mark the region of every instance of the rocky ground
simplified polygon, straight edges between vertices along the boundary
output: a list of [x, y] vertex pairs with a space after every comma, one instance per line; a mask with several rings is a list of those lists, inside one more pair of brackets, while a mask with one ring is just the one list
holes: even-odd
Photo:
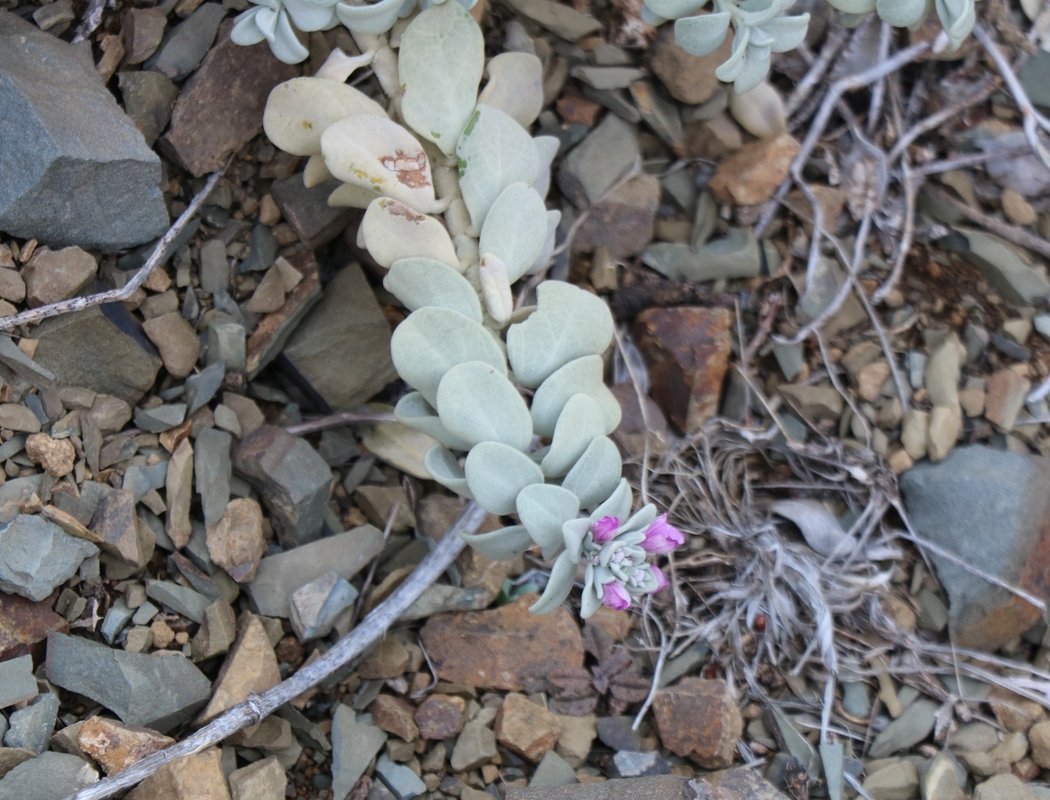
[[[1050, 797], [1050, 677], [1044, 612], [1050, 591], [1050, 413], [1042, 387], [1050, 370], [1049, 173], [1027, 148], [1015, 91], [1002, 90], [990, 55], [972, 41], [956, 54], [914, 64], [844, 102], [806, 163], [805, 180], [823, 219], [787, 175], [831, 82], [877, 65], [881, 47], [931, 39], [931, 27], [887, 41], [873, 23], [847, 32], [818, 4], [806, 48], [777, 58], [771, 84], [734, 99], [713, 75], [725, 52], [697, 59], [638, 22], [636, 4], [507, 0], [484, 14], [491, 49], [532, 50], [544, 60], [547, 104], [540, 127], [563, 143], [551, 201], [564, 209], [564, 246], [550, 271], [608, 297], [621, 328], [610, 368], [626, 416], [616, 436], [637, 482], [691, 536], [672, 564], [675, 588], [632, 615], [603, 611], [583, 625], [568, 607], [538, 618], [525, 611], [546, 577], [538, 556], [501, 564], [467, 552], [367, 657], [225, 743], [166, 767], [128, 795], [133, 798], [516, 798], [520, 800], [836, 797], [1015, 800]], [[462, 504], [425, 478], [425, 440], [387, 419], [399, 392], [387, 347], [402, 312], [378, 284], [379, 271], [354, 244], [358, 213], [326, 206], [330, 186], [303, 188], [300, 159], [280, 153], [260, 135], [262, 105], [274, 84], [317, 68], [332, 47], [353, 48], [345, 32], [310, 35], [311, 62], [296, 68], [227, 40], [237, 0], [106, 6], [94, 28], [82, 3], [0, 1], [0, 134], [0, 316], [124, 286], [212, 172], [223, 177], [157, 269], [125, 299], [17, 327], [0, 345], [0, 798], [56, 798], [122, 769], [314, 661], [401, 581], [456, 518]], [[1027, 46], [1028, 19], [996, 4], [992, 24], [1033, 102], [1050, 104], [1050, 56]]]

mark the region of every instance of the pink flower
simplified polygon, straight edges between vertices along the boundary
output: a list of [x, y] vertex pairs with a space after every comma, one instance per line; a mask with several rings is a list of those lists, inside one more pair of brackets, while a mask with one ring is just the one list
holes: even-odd
[[654, 565], [649, 565], [649, 568], [656, 580], [656, 585], [649, 593], [651, 594], [659, 592], [667, 588], [670, 584], [666, 576], [662, 571], [662, 570]]
[[615, 610], [625, 610], [630, 607], [631, 601], [630, 596], [626, 589], [618, 582], [614, 580], [604, 584], [602, 602], [605, 606]]
[[620, 521], [617, 517], [611, 516], [604, 516], [591, 525], [591, 529], [593, 536], [594, 542], [598, 544], [603, 544], [609, 541], [615, 537], [618, 531]]
[[661, 514], [647, 528], [645, 534], [645, 540], [641, 543], [641, 547], [648, 552], [658, 554], [667, 553], [672, 551], [684, 543], [684, 534], [678, 529], [667, 523], [667, 514]]

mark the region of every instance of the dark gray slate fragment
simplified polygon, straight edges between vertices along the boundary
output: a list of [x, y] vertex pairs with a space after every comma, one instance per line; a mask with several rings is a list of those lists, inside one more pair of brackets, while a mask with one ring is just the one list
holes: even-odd
[[744, 768], [734, 768], [716, 772], [706, 773], [693, 779], [669, 775], [626, 779], [615, 779], [597, 783], [557, 787], [529, 788], [511, 788], [507, 794], [507, 800], [693, 800], [697, 798], [716, 797], [720, 800], [787, 800], [786, 796], [765, 780], [756, 771]]
[[5, 708], [35, 697], [38, 691], [36, 679], [33, 674], [33, 663], [31, 655], [28, 654], [0, 662], [0, 708]]
[[172, 29], [165, 38], [158, 50], [145, 64], [146, 69], [160, 72], [172, 80], [181, 81], [196, 69], [214, 41], [219, 26], [226, 12], [220, 3], [205, 3], [197, 8], [191, 15]]
[[297, 545], [313, 541], [320, 537], [332, 479], [331, 470], [309, 443], [279, 428], [267, 425], [261, 427], [244, 439], [234, 453], [234, 466], [259, 492], [263, 501], [273, 516], [274, 527], [282, 542], [289, 545]]
[[150, 655], [113, 649], [78, 637], [55, 633], [49, 636], [47, 644], [46, 675], [51, 682], [70, 691], [86, 696], [108, 708], [127, 724], [141, 725], [164, 733], [189, 719], [208, 701], [211, 689], [211, 683], [192, 662], [178, 654]]
[[205, 609], [211, 604], [212, 600], [194, 590], [169, 581], [159, 580], [146, 580], [146, 587], [147, 596], [187, 618], [199, 623], [203, 621]]
[[178, 95], [178, 89], [167, 77], [158, 72], [145, 70], [122, 72], [118, 73], [118, 83], [127, 113], [151, 146], [164, 130], [169, 122], [173, 105]]
[[9, 714], [9, 728], [3, 737], [4, 746], [23, 748], [39, 753], [45, 751], [55, 728], [59, 707], [59, 698], [49, 691], [39, 695], [31, 704]]
[[230, 497], [230, 488], [231, 466], [230, 453], [232, 438], [230, 434], [213, 428], [203, 429], [198, 436], [195, 447], [195, 482], [196, 492], [200, 495], [206, 524], [213, 525], [221, 519]]
[[98, 78], [92, 62], [72, 46], [11, 14], [0, 10], [0, 51], [3, 55], [3, 68], [0, 72], [0, 228], [12, 236], [41, 239], [51, 247], [73, 245], [111, 251], [140, 244], [162, 233], [169, 223], [160, 187], [161, 167], [158, 157], [147, 147], [141, 135]]
[[99, 776], [97, 770], [85, 760], [73, 755], [55, 752], [46, 752], [17, 766], [0, 779], [0, 800], [60, 800], [97, 781]]
[[38, 516], [18, 515], [0, 534], [0, 591], [17, 594], [36, 602], [43, 600], [74, 574], [85, 559], [98, 553], [98, 548], [89, 542], [71, 536], [52, 523]]
[[306, 249], [316, 249], [336, 238], [346, 227], [353, 213], [352, 209], [329, 206], [326, 201], [332, 191], [341, 184], [337, 179], [310, 188], [304, 187], [302, 175], [297, 175], [288, 178], [274, 181], [271, 187], [271, 193], [281, 211], [284, 218], [293, 228]]

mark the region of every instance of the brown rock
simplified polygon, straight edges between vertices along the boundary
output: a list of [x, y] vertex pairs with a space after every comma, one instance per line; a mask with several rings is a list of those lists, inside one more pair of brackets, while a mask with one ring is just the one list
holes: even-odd
[[700, 798], [714, 800], [788, 800], [785, 796], [753, 769], [737, 768], [707, 774], [694, 778], [666, 775], [602, 781], [580, 785], [571, 785], [555, 787], [509, 788], [505, 800], [696, 800]]
[[559, 608], [547, 615], [534, 615], [527, 610], [538, 598], [534, 595], [526, 595], [515, 602], [489, 611], [443, 614], [429, 618], [421, 632], [422, 641], [438, 675], [443, 680], [485, 688], [521, 691], [527, 682], [557, 669], [578, 669], [583, 667], [584, 653], [580, 631], [568, 609]]
[[212, 697], [199, 718], [201, 722], [208, 721], [222, 712], [247, 699], [249, 695], [263, 692], [280, 682], [281, 678], [278, 663], [265, 628], [258, 617], [246, 612], [240, 619], [240, 634], [224, 662], [214, 683]]
[[128, 490], [121, 489], [112, 491], [99, 504], [91, 521], [90, 527], [96, 538], [92, 540], [105, 552], [111, 554], [138, 570], [144, 567], [153, 553], [156, 542], [155, 536], [147, 525], [139, 525], [134, 494]]
[[70, 439], [55, 439], [43, 433], [37, 433], [29, 436], [26, 440], [25, 446], [26, 452], [31, 461], [43, 467], [49, 475], [55, 478], [60, 478], [72, 472], [76, 457], [75, 447]]
[[13, 302], [18, 303], [25, 299], [26, 289], [25, 283], [20, 273], [12, 269], [0, 268], [0, 298]]
[[370, 680], [390, 680], [401, 677], [410, 667], [411, 655], [406, 647], [400, 640], [391, 637], [385, 639], [376, 646], [358, 666], [357, 672], [360, 677]]
[[1001, 203], [1004, 213], [1009, 221], [1015, 225], [1033, 225], [1037, 220], [1038, 216], [1034, 208], [1019, 193], [1012, 189], [1005, 189], [1001, 196]]
[[690, 121], [685, 127], [685, 156], [692, 158], [721, 159], [741, 149], [744, 144], [743, 135], [738, 125], [724, 112], [708, 120]]
[[126, 800], [222, 800], [231, 800], [222, 768], [220, 749], [212, 747], [203, 752], [184, 757], [165, 765], [143, 782], [127, 796]]
[[864, 400], [868, 402], [874, 402], [878, 397], [884, 384], [889, 377], [891, 371], [888, 362], [880, 360], [863, 367], [857, 374], [857, 393]]
[[273, 312], [279, 309], [284, 303], [286, 292], [284, 288], [279, 268], [274, 266], [266, 272], [245, 307], [247, 311], [260, 314]]
[[286, 797], [287, 777], [284, 770], [276, 756], [272, 756], [236, 770], [229, 775], [229, 784], [233, 800], [282, 800]]
[[118, 397], [106, 394], [97, 394], [88, 414], [101, 434], [108, 434], [118, 432], [131, 420], [133, 413], [131, 406], [124, 400]]
[[248, 498], [230, 500], [219, 522], [213, 526], [209, 526], [206, 539], [208, 551], [214, 563], [222, 568], [238, 583], [250, 582], [254, 577], [259, 563], [266, 548], [266, 540], [264, 534], [262, 510], [255, 500]]
[[186, 83], [173, 111], [170, 129], [164, 140], [187, 170], [197, 177], [222, 168], [228, 156], [239, 150], [261, 131], [263, 110], [270, 91], [278, 84], [299, 75], [298, 67], [281, 63], [273, 55], [265, 41], [249, 47], [236, 46], [228, 37], [234, 21], [228, 20], [221, 25], [214, 45], [198, 69]]
[[413, 718], [414, 708], [408, 701], [402, 698], [387, 694], [380, 694], [368, 708], [376, 725], [383, 730], [400, 738], [406, 742], [413, 742], [419, 735], [419, 730]]
[[193, 494], [193, 474], [194, 454], [190, 440], [186, 438], [176, 447], [169, 461], [166, 479], [166, 494], [167, 510], [165, 523], [166, 531], [177, 549], [181, 549], [187, 545], [192, 534], [192, 527], [190, 517], [190, 510]]
[[101, 766], [106, 774], [110, 775], [120, 772], [141, 759], [174, 743], [174, 739], [147, 728], [123, 724], [118, 721], [97, 716], [85, 720], [78, 730], [77, 746]]
[[260, 319], [246, 344], [246, 369], [249, 377], [253, 377], [281, 352], [286, 341], [299, 323], [321, 296], [319, 266], [310, 251], [292, 256], [287, 260], [305, 277], [286, 297], [285, 302], [280, 309]]
[[987, 377], [985, 400], [985, 417], [1001, 430], [1008, 432], [1013, 428], [1019, 414], [1024, 406], [1025, 398], [1031, 387], [1030, 382], [1012, 369], [1002, 369]]
[[142, 326], [148, 338], [156, 346], [165, 367], [172, 376], [178, 378], [185, 378], [192, 372], [200, 353], [201, 343], [192, 326], [177, 312], [171, 312], [145, 321]]
[[996, 686], [990, 690], [987, 701], [991, 706], [998, 722], [1006, 731], [1027, 733], [1032, 726], [1046, 719], [1046, 713], [1041, 704], [1027, 699]]
[[601, 114], [602, 106], [598, 103], [567, 91], [559, 97], [555, 104], [556, 110], [566, 124], [580, 124], [589, 127], [593, 127]]
[[673, 687], [659, 690], [652, 705], [662, 744], [677, 755], [691, 758], [706, 769], [725, 768], [733, 763], [737, 743], [743, 731], [743, 722], [731, 691], [725, 681], [684, 678]]
[[452, 737], [462, 730], [466, 707], [466, 702], [462, 697], [442, 694], [432, 694], [423, 701], [415, 711], [414, 720], [423, 739], [442, 740]]
[[664, 26], [662, 32], [653, 46], [651, 68], [674, 98], [686, 104], [700, 104], [710, 99], [722, 85], [714, 72], [730, 55], [732, 43], [730, 36], [713, 52], [705, 56], [695, 56], [685, 51], [674, 42], [673, 26]]
[[653, 175], [644, 174], [636, 177], [615, 189], [606, 199], [592, 207], [589, 214], [578, 229], [573, 239], [573, 251], [589, 252], [600, 246], [607, 248], [611, 257], [617, 259], [640, 254], [652, 239], [656, 212], [659, 204], [661, 190], [659, 179]]
[[67, 632], [68, 622], [52, 610], [55, 600], [55, 596], [39, 602], [34, 602], [20, 596], [0, 592], [0, 662], [27, 654], [42, 655], [45, 641], [49, 633], [54, 631]]
[[717, 412], [731, 348], [730, 326], [733, 316], [728, 309], [698, 307], [649, 308], [636, 318], [635, 333], [640, 348], [649, 366], [652, 384], [651, 395], [673, 424], [683, 433], [696, 431]]
[[281, 214], [298, 237], [303, 246], [310, 250], [316, 249], [338, 237], [345, 229], [353, 213], [352, 209], [327, 205], [327, 198], [335, 188], [341, 184], [337, 181], [329, 181], [309, 188], [304, 186], [302, 176], [297, 174], [290, 177], [274, 181], [271, 188], [273, 198]]
[[194, 661], [201, 661], [227, 653], [236, 636], [236, 616], [231, 606], [225, 602], [218, 600], [205, 609], [202, 622], [191, 642], [191, 654]]
[[793, 160], [800, 150], [799, 142], [786, 133], [773, 138], [765, 139], [745, 145], [740, 151], [722, 161], [708, 186], [719, 202], [735, 205], [753, 205], [762, 203], [769, 199], [786, 177]]
[[1032, 726], [1028, 733], [1029, 742], [1032, 749], [1032, 757], [1036, 764], [1045, 768], [1050, 768], [1050, 721], [1037, 722]]
[[29, 307], [37, 307], [66, 299], [75, 295], [86, 286], [97, 274], [97, 264], [93, 256], [75, 245], [55, 251], [43, 246], [38, 248], [21, 273], [25, 281]]
[[17, 432], [34, 433], [39, 432], [41, 427], [40, 422], [32, 410], [23, 405], [15, 403], [2, 403], [0, 407], [0, 428], [5, 428]]
[[130, 8], [124, 13], [121, 33], [126, 54], [125, 63], [131, 65], [143, 63], [157, 50], [163, 38], [166, 25], [166, 13], [161, 8]]
[[561, 730], [557, 715], [532, 702], [522, 694], [510, 693], [505, 698], [495, 722], [495, 734], [498, 742], [508, 749], [536, 763], [557, 743]]

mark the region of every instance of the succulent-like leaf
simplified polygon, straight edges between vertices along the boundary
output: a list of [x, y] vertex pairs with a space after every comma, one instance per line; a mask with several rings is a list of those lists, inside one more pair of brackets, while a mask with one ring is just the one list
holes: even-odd
[[622, 523], [626, 521], [630, 512], [632, 501], [632, 492], [629, 483], [626, 478], [621, 478], [615, 490], [598, 506], [594, 510], [591, 515], [591, 519], [596, 521], [606, 516], [616, 517]]
[[876, 0], [826, 0], [835, 9], [847, 14], [856, 15], [866, 14], [876, 9]]
[[545, 269], [551, 261], [556, 243], [557, 235], [557, 230], [561, 220], [561, 212], [558, 210], [548, 210], [546, 219], [547, 229], [547, 235], [539, 256], [529, 268], [528, 273], [532, 273]]
[[574, 394], [565, 404], [557, 422], [549, 451], [541, 463], [541, 467], [546, 477], [554, 478], [564, 476], [577, 461], [593, 440], [604, 433], [605, 421], [601, 406], [588, 394]]
[[538, 155], [539, 164], [536, 176], [532, 183], [532, 187], [542, 198], [546, 198], [550, 186], [551, 174], [551, 166], [560, 149], [561, 141], [554, 136], [537, 136], [532, 139]]
[[[735, 94], [730, 100], [729, 110], [734, 119], [747, 131], [758, 138], [764, 138], [776, 135], [786, 129], [787, 119], [786, 109], [780, 93], [764, 80], [753, 89], [745, 93]], [[706, 193], [703, 197], [711, 198]]]
[[487, 312], [495, 323], [501, 328], [509, 321], [513, 313], [513, 299], [511, 291], [511, 282], [506, 265], [495, 255], [491, 253], [484, 253], [481, 257], [478, 273], [482, 298]]
[[533, 540], [543, 548], [543, 558], [551, 558], [558, 554], [564, 546], [562, 527], [565, 522], [578, 516], [579, 512], [579, 500], [573, 493], [559, 486], [550, 484], [534, 484], [524, 488], [516, 497], [516, 509], [519, 518], [528, 530]]
[[925, 17], [927, 10], [927, 0], [876, 0], [876, 12], [880, 19], [891, 25], [903, 27], [908, 27], [915, 24]]
[[674, 25], [675, 43], [688, 53], [698, 56], [705, 56], [715, 51], [723, 42], [728, 32], [731, 16], [729, 12], [718, 12], [686, 17], [677, 20]]
[[527, 184], [518, 182], [507, 186], [496, 199], [486, 217], [480, 233], [479, 251], [483, 256], [490, 253], [498, 257], [506, 267], [510, 283], [517, 281], [535, 262], [541, 252], [547, 238], [547, 212], [543, 199]]
[[[303, 173], [303, 183], [306, 188], [311, 188], [334, 178], [326, 167], [322, 156], [318, 153], [308, 157]], [[369, 202], [377, 196], [373, 192], [369, 198]], [[367, 203], [360, 207], [367, 207]]]
[[400, 201], [382, 197], [370, 203], [359, 227], [358, 244], [368, 250], [373, 259], [383, 267], [388, 267], [398, 260], [411, 257], [427, 257], [446, 264], [459, 270], [460, 263], [448, 232], [437, 219], [417, 212]]
[[656, 506], [650, 503], [640, 509], [633, 515], [626, 520], [620, 527], [625, 531], [640, 530], [646, 527], [655, 520], [657, 513]]
[[456, 149], [460, 172], [460, 188], [474, 227], [480, 231], [490, 209], [501, 192], [509, 185], [516, 182], [533, 183], [539, 171], [539, 156], [534, 142], [521, 125], [503, 111], [487, 105], [479, 105], [465, 127]]
[[945, 32], [949, 36], [950, 49], [957, 49], [973, 29], [976, 19], [974, 0], [935, 0], [934, 5]]
[[347, 28], [356, 33], [363, 34], [380, 34], [389, 31], [397, 20], [405, 0], [380, 0], [375, 3], [352, 4], [347, 2], [339, 2], [336, 6], [336, 13], [339, 19]]
[[321, 137], [321, 149], [327, 168], [333, 176], [346, 183], [363, 187], [403, 202], [420, 212], [431, 213], [441, 210], [435, 199], [434, 188], [429, 161], [422, 147], [409, 131], [389, 118], [366, 114], [352, 114], [328, 126]]
[[348, 184], [340, 184], [328, 195], [327, 204], [332, 207], [344, 207], [366, 209], [375, 200], [380, 199], [381, 195], [365, 187]]
[[476, 361], [467, 361], [453, 366], [440, 381], [437, 393], [437, 408], [441, 422], [450, 433], [473, 446], [485, 441], [501, 442], [523, 452], [532, 441], [532, 423], [528, 408], [522, 396], [501, 371], [487, 363]]
[[473, 497], [467, 482], [464, 471], [455, 455], [444, 446], [436, 446], [429, 449], [424, 456], [424, 465], [430, 475], [434, 480], [457, 494], [469, 498]]
[[611, 439], [603, 436], [593, 440], [563, 480], [561, 485], [579, 497], [581, 508], [592, 509], [606, 499], [616, 487], [622, 475], [622, 462], [618, 449]]
[[[796, 49], [804, 40], [807, 32], [810, 15], [806, 13], [801, 15], [779, 17], [766, 23], [762, 27], [762, 31], [772, 39], [770, 49], [774, 52], [778, 53]], [[917, 0], [891, 0], [895, 2], [914, 2]], [[925, 0], [919, 0], [922, 4], [925, 8]]]
[[309, 32], [326, 30], [337, 25], [334, 0], [329, 1], [324, 0], [283, 0], [283, 5], [293, 25], [300, 31]]
[[602, 353], [610, 343], [614, 332], [612, 315], [602, 299], [576, 286], [558, 281], [546, 281], [537, 288], [537, 309], [529, 318], [510, 327], [507, 334], [507, 350], [516, 378], [523, 384], [531, 388], [537, 387], [555, 371], [571, 361], [584, 356]]
[[645, 0], [644, 6], [651, 14], [664, 20], [676, 20], [682, 17], [694, 14], [707, 3], [707, 0]]
[[576, 570], [576, 563], [569, 558], [567, 553], [562, 553], [554, 562], [548, 582], [543, 593], [535, 604], [528, 609], [533, 613], [544, 614], [552, 611], [563, 603], [571, 591], [574, 582]]
[[494, 560], [505, 560], [513, 558], [520, 554], [530, 547], [534, 543], [527, 529], [521, 525], [516, 525], [489, 532], [477, 534], [461, 534], [464, 541], [485, 557]]
[[476, 292], [467, 280], [458, 272], [446, 264], [427, 258], [402, 258], [392, 264], [383, 281], [384, 287], [396, 297], [411, 312], [427, 306], [446, 308], [460, 313], [479, 324], [482, 320], [481, 306]]
[[437, 411], [425, 400], [419, 392], [410, 392], [401, 398], [396, 405], [394, 412], [399, 422], [424, 433], [451, 449], [466, 451], [471, 445], [466, 441], [454, 435], [447, 430], [437, 415]]
[[382, 118], [387, 116], [384, 108], [362, 92], [348, 85], [325, 79], [310, 77], [298, 77], [279, 84], [269, 94], [263, 116], [263, 125], [266, 135], [275, 146], [293, 155], [309, 156], [321, 153], [321, 136], [330, 125], [352, 114], [367, 114]]
[[493, 367], [501, 374], [506, 375], [506, 363], [500, 346], [488, 331], [476, 322], [453, 310], [435, 307], [425, 307], [411, 313], [395, 330], [391, 339], [391, 357], [398, 372], [407, 383], [419, 391], [431, 406], [436, 406], [439, 385], [443, 377], [456, 365], [468, 361], [480, 361]]
[[435, 440], [423, 432], [394, 421], [379, 423], [369, 427], [361, 434], [361, 444], [379, 459], [410, 475], [424, 479], [430, 476], [424, 462], [426, 452], [436, 444]]
[[485, 510], [495, 514], [510, 514], [516, 509], [516, 497], [526, 486], [543, 482], [543, 476], [539, 467], [524, 453], [505, 444], [497, 442], [481, 442], [468, 453], [465, 463], [465, 473], [468, 487], [474, 498]]
[[530, 53], [512, 51], [498, 54], [491, 58], [486, 67], [488, 81], [478, 98], [478, 102], [501, 109], [526, 129], [536, 120], [543, 106], [542, 64], [539, 58]]
[[401, 112], [404, 119], [419, 135], [433, 142], [446, 154], [452, 154], [474, 108], [484, 65], [484, 43], [480, 28], [459, 3], [447, 2], [426, 10], [414, 18], [402, 35], [398, 56], [399, 80], [405, 91], [401, 104]]
[[562, 527], [562, 535], [567, 553], [573, 561], [578, 563], [582, 554], [582, 546], [586, 536], [591, 528], [591, 521], [587, 516], [566, 521]]
[[601, 434], [609, 434], [618, 426], [622, 412], [619, 402], [604, 383], [603, 374], [604, 368], [602, 358], [598, 355], [589, 355], [574, 360], [561, 367], [544, 380], [534, 394], [531, 405], [534, 431], [541, 436], [551, 436], [565, 405], [574, 394], [581, 393], [589, 395], [599, 404], [604, 422]]

